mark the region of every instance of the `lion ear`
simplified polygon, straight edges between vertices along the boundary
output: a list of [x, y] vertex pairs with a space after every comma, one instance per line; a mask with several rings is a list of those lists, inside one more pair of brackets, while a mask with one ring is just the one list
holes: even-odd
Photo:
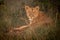
[[25, 5], [25, 9], [29, 9], [30, 7]]
[[39, 6], [36, 6], [35, 9], [38, 10], [39, 10]]

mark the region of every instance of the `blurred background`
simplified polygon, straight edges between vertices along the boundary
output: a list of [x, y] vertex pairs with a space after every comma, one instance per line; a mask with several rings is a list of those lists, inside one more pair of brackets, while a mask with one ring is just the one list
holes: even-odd
[[[17, 27], [21, 27], [19, 26], [25, 25], [29, 23], [29, 21], [26, 15], [25, 8], [24, 10], [24, 5], [34, 6], [32, 7], [39, 5], [40, 7], [40, 11], [42, 11], [46, 13], [46, 15], [50, 16], [54, 21], [55, 19], [57, 29], [55, 38], [53, 39], [56, 40], [60, 40], [60, 26], [59, 28], [60, 24], [60, 13], [59, 15], [60, 11], [59, 12], [60, 8], [60, 5], [58, 0], [0, 0], [0, 40], [16, 40], [14, 37], [13, 39], [6, 35], [6, 34], [10, 28]], [[17, 40], [19, 40], [18, 38]], [[53, 40], [52, 38], [51, 40]], [[9, 37], [9, 38], [8, 39], [8, 37]], [[23, 39], [22, 38], [22, 40], [23, 40]]]

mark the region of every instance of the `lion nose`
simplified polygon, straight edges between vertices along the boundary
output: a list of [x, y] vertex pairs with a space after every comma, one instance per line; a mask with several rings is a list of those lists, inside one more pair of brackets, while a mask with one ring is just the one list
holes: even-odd
[[33, 10], [33, 13], [37, 11]]

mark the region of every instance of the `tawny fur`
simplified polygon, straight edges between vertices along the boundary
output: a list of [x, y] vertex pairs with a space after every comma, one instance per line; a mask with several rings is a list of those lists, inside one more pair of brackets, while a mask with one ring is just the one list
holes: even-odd
[[41, 25], [46, 24], [50, 24], [54, 21], [49, 17], [44, 13], [45, 12], [39, 11], [39, 6], [33, 7], [25, 6], [25, 8], [26, 14], [30, 22], [28, 25], [25, 25], [18, 28], [14, 28], [14, 30], [22, 30], [29, 27], [30, 26]]

